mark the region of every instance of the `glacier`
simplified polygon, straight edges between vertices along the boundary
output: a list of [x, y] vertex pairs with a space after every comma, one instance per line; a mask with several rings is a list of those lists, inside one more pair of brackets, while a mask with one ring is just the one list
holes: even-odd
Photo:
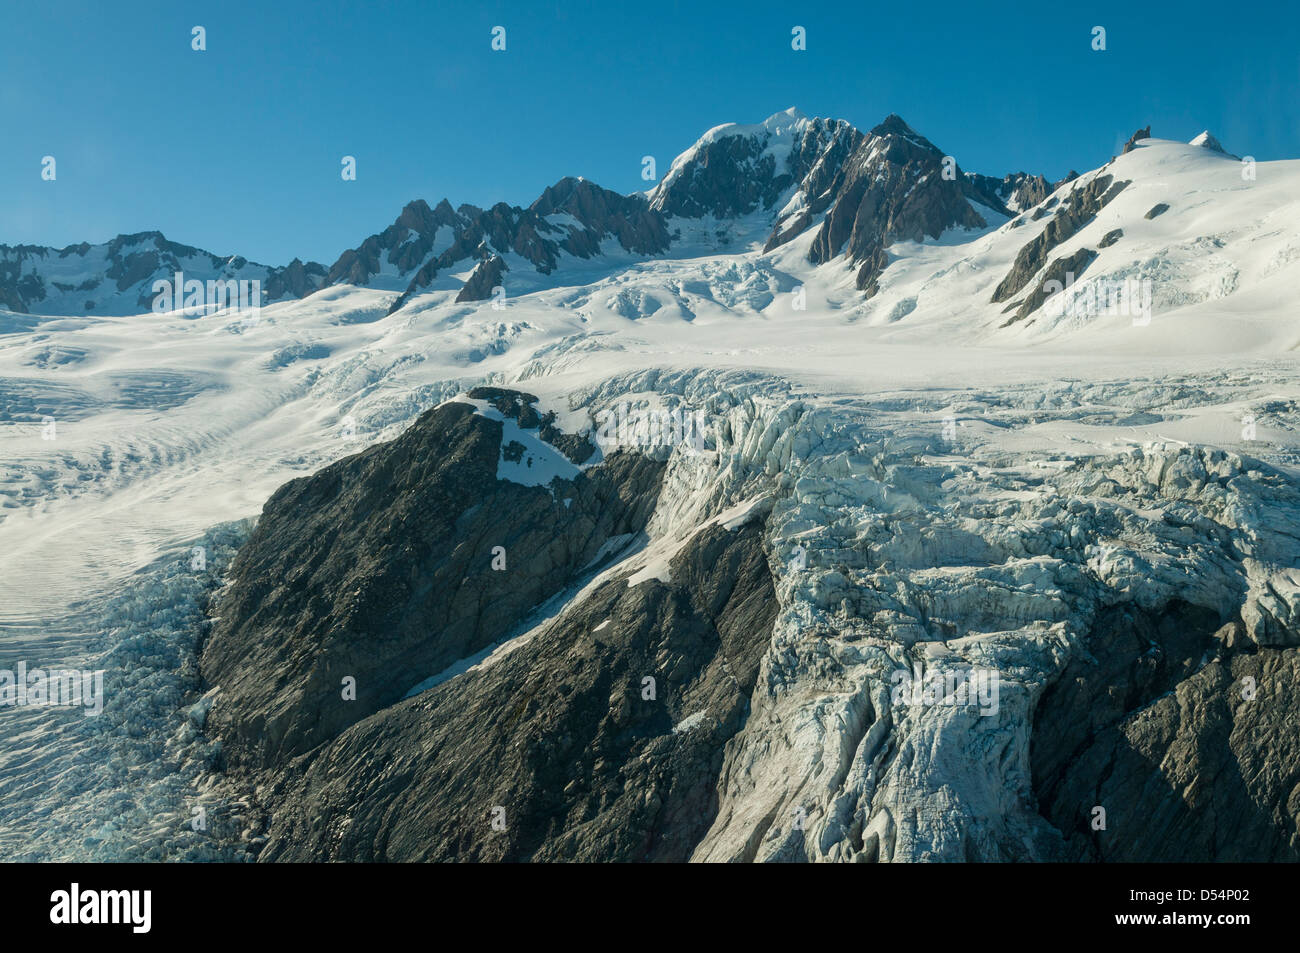
[[[1064, 688], [1109, 665], [1093, 641], [1172, 619], [1199, 639], [1185, 660], [1157, 638], [1151, 677], [1135, 675], [1129, 724], [1156, 718], [1152, 773], [1192, 791], [1183, 726], [1209, 703], [1198, 692], [1238, 698], [1237, 734], [1273, 724], [1243, 711], [1245, 678], [1283, 720], [1300, 633], [1300, 373], [1300, 315], [1292, 304], [1300, 263], [1300, 161], [1261, 162], [1248, 180], [1238, 160], [1202, 145], [1147, 138], [1100, 169], [1058, 186], [1041, 204], [927, 237], [892, 241], [874, 293], [864, 297], [851, 259], [812, 264], [813, 226], [764, 251], [772, 222], [815, 206], [793, 181], [760, 210], [729, 220], [725, 243], [713, 218], [674, 219], [686, 240], [670, 255], [565, 256], [556, 272], [511, 283], [505, 306], [457, 300], [457, 288], [432, 283], [390, 311], [406, 283], [340, 284], [266, 306], [251, 330], [229, 316], [0, 314], [0, 404], [6, 452], [0, 474], [0, 668], [13, 662], [104, 667], [109, 702], [101, 719], [39, 709], [0, 711], [0, 853], [11, 859], [243, 860], [262, 834], [258, 792], [225, 772], [221, 741], [204, 730], [221, 693], [200, 680], [198, 660], [231, 563], [276, 488], [403, 433], [421, 414], [484, 386], [526, 389], [568, 434], [595, 433], [600, 414], [622, 404], [702, 414], [705, 444], [642, 448], [665, 468], [644, 539], [605, 548], [586, 580], [522, 623], [515, 639], [549, 638], [554, 619], [577, 616], [602, 580], [663, 581], [671, 559], [706, 528], [733, 530], [758, 517], [777, 607], [742, 727], [726, 742], [713, 819], [688, 856], [694, 861], [977, 861], [1132, 856], [1079, 840], [1094, 807], [1109, 810], [1109, 838], [1140, 840], [1120, 795], [1071, 800], [1079, 782], [1035, 728], [1088, 707]], [[1072, 193], [1104, 174], [1129, 184], [1052, 251], [1048, 261], [1095, 249], [1087, 280], [1150, 282], [1153, 317], [1040, 310], [1013, 324], [992, 293], [1027, 246]], [[898, 706], [889, 694], [895, 672], [997, 671], [1000, 702], [991, 716], [960, 705]], [[1242, 782], [1295, 851], [1299, 780], [1292, 742], [1274, 737]], [[655, 195], [664, 196], [702, 150], [731, 136], [778, 138], [749, 156], [792, 162], [788, 135], [810, 121], [782, 113], [764, 125], [717, 127], [678, 160]], [[503, 459], [499, 477], [533, 485], [580, 469], [521, 431], [514, 436], [547, 459], [541, 477]], [[410, 671], [408, 684], [426, 691], [484, 668], [491, 654], [443, 672]], [[710, 714], [700, 707], [670, 729], [691, 736]], [[1082, 737], [1070, 751], [1085, 763], [1100, 742]], [[500, 249], [515, 276], [532, 266]], [[206, 568], [191, 569], [193, 547], [204, 549]]]

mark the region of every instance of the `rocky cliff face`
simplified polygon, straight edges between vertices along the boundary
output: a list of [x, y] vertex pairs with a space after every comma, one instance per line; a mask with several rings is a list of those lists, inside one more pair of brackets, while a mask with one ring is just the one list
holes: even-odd
[[271, 816], [264, 860], [471, 860], [686, 861], [713, 819], [726, 742], [741, 728], [777, 607], [762, 543], [761, 522], [734, 529], [707, 527], [671, 560], [666, 577], [630, 586], [627, 572], [600, 582], [568, 613], [521, 638], [522, 645], [451, 681], [363, 720], [324, 746], [302, 775], [283, 778], [272, 797], [284, 808]]
[[974, 183], [944, 153], [914, 131], [898, 116], [891, 115], [864, 138], [848, 159], [848, 169], [812, 245], [810, 260], [820, 265], [842, 255], [858, 265], [857, 287], [870, 295], [888, 260], [884, 250], [895, 241], [919, 241], [936, 238], [952, 227], [982, 228], [988, 224], [971, 200], [983, 200], [987, 208], [1004, 214], [1006, 210], [992, 193], [978, 192]]
[[[1052, 252], [1095, 218], [1098, 212], [1128, 185], [1127, 181], [1116, 181], [1110, 174], [1099, 174], [1085, 183], [1077, 184], [1061, 201], [1050, 208], [1046, 205], [1034, 211], [1053, 216], [1043, 230], [1020, 249], [1010, 271], [995, 290], [992, 300], [997, 302], [1007, 301], [1022, 291], [1049, 261]], [[1021, 320], [1040, 307], [1049, 295], [1044, 286], [1048, 280], [1063, 281], [1067, 274], [1079, 275], [1095, 255], [1091, 249], [1080, 249], [1073, 257], [1055, 259], [1049, 272], [1031, 288], [1028, 296], [1019, 305], [1019, 311], [1013, 320]]]
[[[549, 274], [558, 267], [562, 254], [585, 260], [602, 253], [602, 243], [612, 241], [625, 252], [650, 256], [667, 250], [669, 241], [662, 216], [651, 211], [643, 197], [619, 195], [581, 179], [565, 178], [549, 188], [527, 209], [500, 203], [485, 211], [466, 204], [454, 211], [445, 199], [432, 209], [421, 200], [410, 203], [392, 226], [343, 254], [329, 271], [325, 284], [370, 284], [375, 277], [383, 274], [405, 283], [405, 289], [390, 308], [395, 311], [416, 294], [428, 288], [439, 275], [454, 272], [479, 261], [502, 260], [501, 256], [510, 252], [527, 261], [540, 274]], [[483, 300], [486, 296], [473, 291], [458, 300]], [[485, 279], [470, 278], [481, 285]]]
[[[569, 477], [547, 487], [498, 478], [506, 423], [476, 413], [473, 404], [451, 403], [430, 411], [396, 441], [371, 448], [285, 486], [268, 501], [256, 531], [240, 554], [231, 586], [202, 656], [203, 677], [222, 691], [212, 717], [234, 763], [264, 767], [309, 752], [355, 722], [400, 700], [418, 682], [504, 638], [528, 611], [571, 584], [612, 539], [629, 538], [643, 528], [654, 500], [660, 466], [644, 457], [621, 453], [585, 472], [570, 464]], [[354, 679], [355, 700], [343, 701], [344, 679]], [[535, 419], [529, 433], [548, 424]]]

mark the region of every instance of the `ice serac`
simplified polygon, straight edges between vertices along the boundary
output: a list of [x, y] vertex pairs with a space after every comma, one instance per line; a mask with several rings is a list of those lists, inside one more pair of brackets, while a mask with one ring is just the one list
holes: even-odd
[[732, 219], [766, 213], [771, 226], [762, 250], [770, 253], [815, 226], [819, 227], [808, 257], [820, 265], [842, 256], [858, 267], [857, 288], [872, 294], [889, 259], [885, 249], [896, 241], [924, 241], [955, 227], [982, 228], [989, 224], [981, 212], [1007, 216], [1015, 209], [1040, 201], [1048, 189], [1045, 180], [1022, 173], [999, 180], [963, 173], [954, 161], [893, 114], [865, 135], [843, 120], [809, 119], [792, 108], [752, 127], [730, 123], [713, 129], [675, 160], [662, 182], [650, 194], [651, 207], [677, 219], [701, 218]]
[[[692, 856], [702, 861], [795, 860], [885, 861], [1297, 859], [1300, 771], [1296, 758], [1297, 713], [1287, 681], [1297, 658], [1292, 581], [1300, 544], [1300, 495], [1285, 475], [1222, 451], [1158, 445], [1041, 466], [909, 429], [902, 434], [865, 407], [859, 412], [804, 412], [775, 443], [808, 448], [780, 465], [789, 493], [779, 493], [766, 524], [782, 607], [743, 731], [728, 745], [717, 819]], [[894, 696], [898, 673], [958, 674], [980, 669], [998, 672], [998, 703], [987, 708]], [[1105, 828], [1093, 830], [1098, 806], [1108, 812]]]

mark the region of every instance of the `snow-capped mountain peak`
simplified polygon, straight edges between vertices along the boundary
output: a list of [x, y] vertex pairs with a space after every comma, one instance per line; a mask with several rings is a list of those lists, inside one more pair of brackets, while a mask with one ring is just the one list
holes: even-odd
[[1229, 155], [1217, 138], [1207, 130], [1205, 130], [1192, 139], [1189, 144], [1195, 146], [1199, 146], [1225, 155]]

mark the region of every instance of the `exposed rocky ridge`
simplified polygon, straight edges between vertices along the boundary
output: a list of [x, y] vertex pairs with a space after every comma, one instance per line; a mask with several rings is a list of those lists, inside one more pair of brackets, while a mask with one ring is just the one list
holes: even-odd
[[[494, 288], [503, 287], [502, 282], [508, 269], [502, 256], [493, 254], [483, 259], [475, 268], [455, 299], [457, 303], [487, 300], [492, 297]], [[403, 299], [399, 300], [393, 307], [400, 307]]]
[[167, 240], [161, 232], [150, 231], [118, 236], [102, 244], [79, 243], [59, 249], [32, 245], [0, 246], [0, 307], [19, 313], [68, 314], [96, 313], [125, 314], [150, 311], [154, 297], [153, 282], [161, 279], [173, 283], [177, 272], [201, 281], [260, 280], [263, 304], [304, 295], [318, 288], [326, 274], [323, 265], [296, 259], [284, 268], [263, 266], [239, 256], [224, 257], [190, 246]]
[[[685, 861], [713, 818], [725, 743], [744, 722], [761, 655], [767, 646], [776, 605], [758, 522], [735, 530], [707, 527], [671, 561], [667, 582], [653, 579], [632, 586], [621, 572], [588, 593], [574, 609], [534, 634], [528, 642], [497, 661], [368, 718], [344, 732], [316, 756], [301, 777], [279, 782], [263, 860], [481, 860]], [[494, 806], [502, 809], [500, 830], [492, 826]], [[653, 697], [648, 698], [646, 678], [654, 679]]]
[[[932, 238], [953, 227], [982, 227], [987, 223], [979, 208], [1008, 215], [1039, 202], [1048, 189], [1044, 178], [1020, 172], [999, 179], [943, 169], [944, 154], [894, 115], [864, 135], [844, 120], [810, 119], [790, 109], [756, 126], [723, 126], [711, 131], [675, 161], [663, 180], [647, 194], [619, 195], [580, 178], [566, 177], [548, 188], [528, 208], [499, 203], [488, 209], [412, 200], [389, 227], [342, 253], [330, 268], [296, 260], [283, 269], [252, 266], [238, 258], [224, 260], [192, 248], [172, 245], [155, 233], [120, 237], [111, 245], [156, 237], [155, 247], [119, 255], [116, 247], [107, 250], [106, 278], [131, 286], [169, 275], [177, 258], [193, 257], [204, 261], [195, 277], [260, 277], [267, 302], [303, 296], [340, 283], [396, 290], [389, 314], [443, 280], [471, 271], [455, 300], [483, 301], [508, 268], [506, 256], [517, 255], [542, 276], [554, 273], [565, 255], [590, 260], [615, 248], [632, 255], [655, 256], [668, 254], [681, 232], [673, 223], [705, 218], [738, 223], [756, 217], [768, 252], [816, 226], [819, 230], [809, 259], [819, 265], [842, 255], [859, 267], [858, 287], [870, 294], [889, 259], [883, 250], [893, 241]], [[49, 255], [85, 254], [86, 245], [61, 250], [0, 246], [0, 306], [26, 312], [49, 294], [38, 260]], [[103, 309], [91, 296], [91, 275], [64, 286], [56, 307], [64, 313]], [[123, 313], [148, 307], [149, 295], [135, 291]]]
[[1124, 146], [1122, 152], [1126, 154], [1134, 149], [1139, 141], [1151, 138], [1151, 128], [1149, 124], [1146, 128], [1136, 130]]
[[1127, 181], [1115, 182], [1112, 175], [1103, 174], [1095, 177], [1085, 185], [1074, 187], [1043, 230], [1020, 249], [1010, 271], [995, 290], [992, 301], [996, 303], [1008, 300], [1023, 289], [1046, 264], [1049, 254], [1094, 219], [1097, 213], [1128, 185]]
[[776, 215], [795, 189], [806, 197], [809, 209], [818, 214], [832, 202], [836, 183], [842, 176], [844, 165], [862, 140], [862, 133], [843, 120], [809, 119], [792, 110], [774, 116], [758, 127], [726, 126], [713, 130], [675, 161], [669, 172], [650, 194], [650, 207], [671, 217], [694, 218], [700, 217], [735, 218], [763, 211]]
[[[818, 231], [810, 251], [810, 261], [821, 265], [843, 254], [859, 267], [856, 284], [870, 295], [888, 261], [884, 248], [896, 241], [921, 241], [927, 237], [936, 238], [952, 227], [984, 228], [988, 223], [971, 203], [976, 200], [998, 214], [1010, 214], [993, 190], [985, 187], [985, 180], [973, 180], [952, 164], [952, 178], [945, 178], [945, 154], [910, 128], [899, 116], [891, 115], [862, 139], [847, 161], [847, 172], [838, 184], [834, 200]], [[789, 233], [796, 225], [777, 222], [777, 230]]]
[[1009, 212], [1016, 213], [1024, 211], [1040, 204], [1062, 183], [1051, 184], [1041, 175], [1031, 175], [1022, 171], [1004, 176], [1001, 180], [975, 173], [966, 173], [978, 193], [994, 200]]
[[[233, 566], [233, 580], [201, 658], [203, 678], [221, 691], [211, 719], [234, 762], [259, 766], [306, 753], [356, 721], [395, 702], [420, 679], [501, 639], [530, 609], [569, 585], [610, 539], [641, 531], [655, 499], [661, 465], [640, 455], [616, 454], [599, 466], [547, 487], [525, 486], [496, 478], [502, 454], [502, 423], [476, 414], [470, 404], [452, 402], [426, 412], [404, 435], [333, 464], [313, 476], [289, 482], [268, 500], [259, 524]], [[356, 678], [356, 701], [341, 703], [342, 678]], [[505, 547], [507, 570], [495, 571], [492, 566], [496, 546]]]
[[[1251, 465], [1220, 452], [1185, 447], [1075, 461], [1021, 483], [1002, 484], [1006, 457], [988, 469], [950, 443], [932, 464], [904, 450], [908, 440], [825, 420], [819, 455], [844, 446], [848, 459], [795, 477], [793, 497], [780, 500], [769, 521], [773, 549], [807, 546], [809, 570], [777, 588], [784, 607], [745, 729], [731, 745], [718, 820], [693, 857], [698, 860], [1041, 860], [1070, 855], [1059, 833], [1039, 816], [1028, 739], [1052, 746], [1058, 734], [1037, 701], [1051, 684], [1069, 686], [1068, 666], [1102, 630], [1107, 606], [1128, 603], [1151, 618], [1201, 619], [1190, 649], [1179, 652], [1166, 684], [1204, 664], [1197, 650], [1225, 617], [1256, 618], [1260, 604], [1254, 593], [1278, 587], [1289, 594], [1265, 615], [1293, 619], [1297, 590], [1289, 575], [1300, 543], [1296, 493], [1279, 474], [1243, 476]], [[1288, 742], [1270, 733], [1252, 757], [1262, 777], [1249, 793], [1268, 823], [1248, 826], [1255, 846], [1268, 839], [1263, 856], [1285, 856], [1295, 843], [1298, 805], [1287, 800], [1300, 775]], [[960, 705], [899, 705], [890, 697], [890, 673], [914, 664], [931, 673], [990, 666], [1001, 671], [1000, 709], [989, 718]], [[1206, 796], [1214, 808], [1176, 814], [1177, 795], [1159, 804], [1180, 825], [1179, 841], [1155, 841], [1132, 803], [1120, 811], [1130, 859], [1181, 853], [1183, 860], [1225, 857], [1212, 833], [1215, 812], [1244, 809], [1225, 787]], [[1182, 731], [1184, 748], [1200, 745], [1199, 778], [1230, 769], [1237, 755], [1200, 731], [1198, 721]], [[1151, 762], [1129, 758], [1110, 777], [1114, 790], [1137, 790], [1151, 781]], [[1295, 713], [1274, 691], [1252, 717], [1296, 733]], [[1270, 627], [1247, 622], [1237, 652], [1268, 643]], [[1012, 485], [1039, 490], [1027, 506], [994, 500]], [[844, 513], [844, 498], [863, 500], [879, 516], [865, 518]], [[1142, 672], [1146, 642], [1124, 656], [1124, 664]], [[1067, 796], [1070, 823], [1097, 803], [1090, 794], [1083, 806]], [[1100, 781], [1091, 770], [1077, 780], [1075, 796]], [[1125, 498], [1161, 514], [1138, 517]], [[1294, 648], [1300, 632], [1292, 626], [1281, 639]], [[1250, 580], [1261, 571], [1272, 580], [1265, 588]], [[1256, 548], [1262, 536], [1270, 538], [1267, 557]], [[1067, 818], [1058, 802], [1047, 816]], [[1172, 610], [1180, 599], [1200, 609]]]
[[1199, 146], [1221, 154], [1228, 158], [1234, 159], [1238, 159], [1239, 157], [1228, 152], [1222, 145], [1218, 139], [1207, 130], [1206, 130], [1190, 140], [1189, 144]]
[[[1032, 752], [1035, 792], [1045, 816], [1065, 835], [1062, 860], [1176, 862], [1213, 860], [1233, 862], [1300, 861], [1300, 735], [1300, 713], [1291, 687], [1300, 673], [1300, 653], [1259, 647], [1244, 638], [1239, 619], [1220, 627], [1216, 613], [1178, 602], [1150, 613], [1119, 606], [1101, 613], [1087, 643], [1087, 654], [1075, 659], [1038, 704]], [[1102, 829], [1094, 828], [1097, 807], [1106, 811]]]
[[[408, 204], [393, 225], [340, 256], [326, 278], [325, 285], [343, 283], [365, 285], [385, 270], [409, 283], [390, 310], [399, 308], [413, 295], [430, 286], [438, 275], [474, 259], [500, 263], [489, 266], [493, 272], [504, 272], [503, 253], [513, 253], [528, 261], [540, 274], [550, 274], [559, 264], [561, 253], [585, 260], [601, 253], [602, 243], [612, 238], [627, 253], [650, 255], [667, 251], [669, 240], [662, 216], [651, 211], [642, 195], [623, 196], [578, 178], [564, 178], [549, 188], [527, 209], [500, 203], [485, 211], [466, 204], [453, 211], [445, 199], [432, 209], [421, 199]], [[478, 266], [457, 300], [473, 301], [487, 298], [481, 286], [490, 278], [482, 276]]]

